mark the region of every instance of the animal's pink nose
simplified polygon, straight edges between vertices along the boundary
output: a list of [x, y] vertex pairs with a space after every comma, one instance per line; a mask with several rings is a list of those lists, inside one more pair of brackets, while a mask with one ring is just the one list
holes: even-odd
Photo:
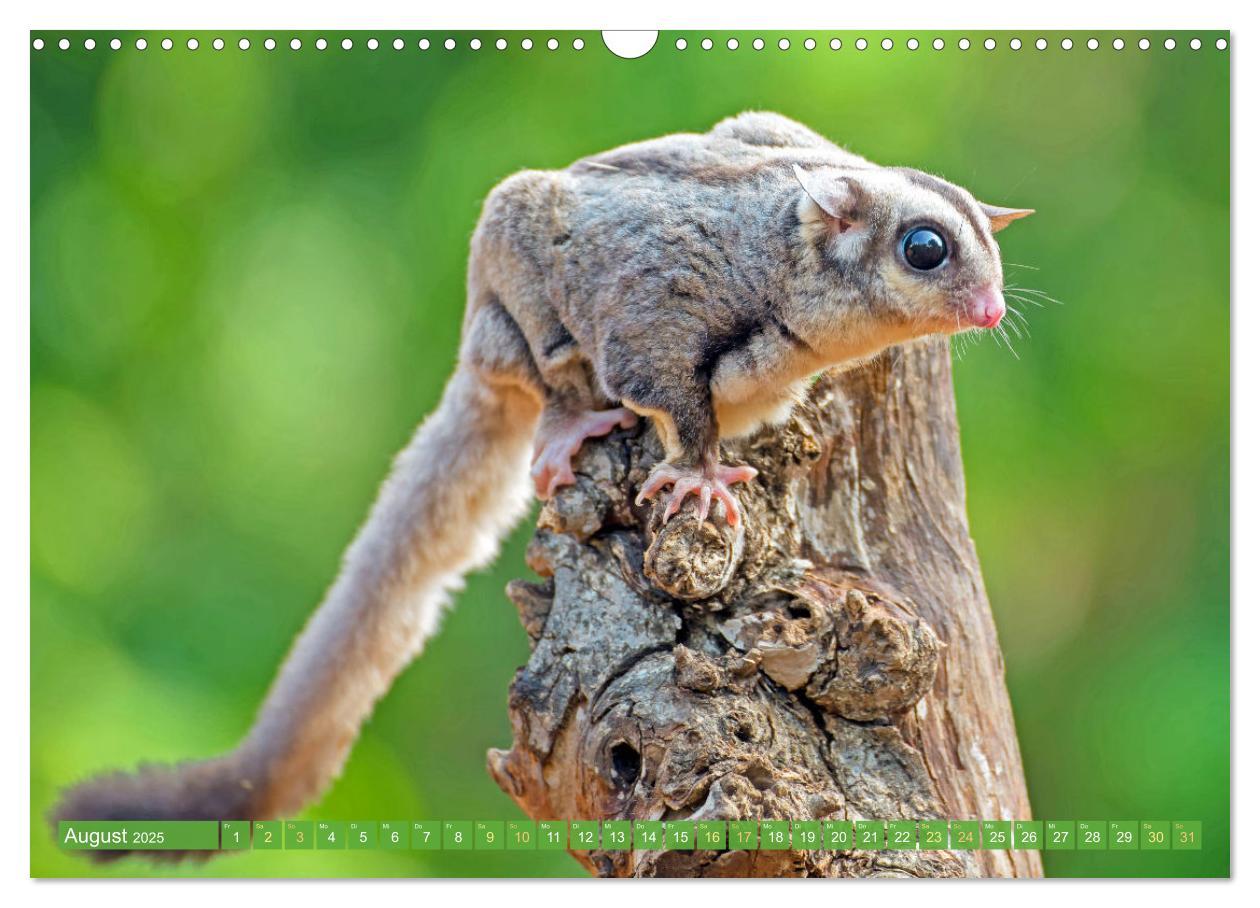
[[1006, 307], [1003, 297], [995, 286], [991, 285], [973, 293], [967, 305], [967, 316], [973, 326], [983, 328], [993, 328], [1000, 323], [1006, 312]]

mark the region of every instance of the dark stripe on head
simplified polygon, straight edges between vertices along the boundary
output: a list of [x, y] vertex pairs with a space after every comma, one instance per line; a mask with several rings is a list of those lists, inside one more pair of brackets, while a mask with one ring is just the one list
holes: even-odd
[[988, 222], [983, 219], [975, 201], [963, 190], [941, 179], [913, 168], [900, 167], [892, 169], [906, 178], [912, 185], [930, 190], [943, 198], [963, 214], [983, 243], [990, 234]]

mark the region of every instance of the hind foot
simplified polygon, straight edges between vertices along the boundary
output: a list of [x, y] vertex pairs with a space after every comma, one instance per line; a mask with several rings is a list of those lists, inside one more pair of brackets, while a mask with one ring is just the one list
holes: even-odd
[[537, 496], [543, 500], [551, 498], [559, 487], [575, 483], [576, 479], [572, 470], [571, 458], [578, 453], [585, 439], [607, 435], [615, 428], [633, 428], [638, 418], [635, 413], [624, 407], [600, 411], [586, 411], [573, 416], [544, 423], [536, 438], [535, 457], [531, 471]]
[[667, 463], [660, 463], [654, 468], [639, 492], [636, 503], [642, 505], [668, 484], [673, 486], [665, 512], [666, 520], [678, 511], [689, 494], [695, 493], [700, 498], [699, 519], [702, 523], [708, 516], [714, 499], [719, 503], [730, 526], [738, 527], [742, 521], [738, 503], [729, 486], [735, 483], [751, 481], [758, 473], [752, 466], [729, 466], [718, 464], [690, 467], [681, 467]]

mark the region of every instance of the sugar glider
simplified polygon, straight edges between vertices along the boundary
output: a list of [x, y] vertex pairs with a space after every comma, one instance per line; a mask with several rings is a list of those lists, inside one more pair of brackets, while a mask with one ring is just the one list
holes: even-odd
[[493, 558], [501, 537], [525, 513], [531, 488], [543, 498], [575, 480], [569, 461], [585, 440], [649, 418], [666, 451], [639, 491], [639, 502], [668, 493], [668, 514], [695, 494], [700, 519], [741, 520], [731, 485], [754, 480], [755, 469], [721, 462], [718, 443], [786, 417], [816, 372], [862, 362], [887, 347], [921, 336], [995, 327], [1005, 315], [1002, 269], [994, 233], [1032, 211], [984, 205], [963, 189], [922, 171], [871, 164], [782, 115], [747, 113], [722, 121], [705, 134], [673, 134], [583, 158], [564, 170], [518, 172], [490, 192], [471, 242], [463, 334], [457, 365], [439, 404], [398, 457], [326, 598], [297, 638], [248, 734], [235, 750], [219, 758], [97, 777], [69, 790], [52, 814], [71, 819], [252, 819], [291, 815], [320, 795], [339, 773], [366, 716], [436, 627], [447, 596], [466, 573]]

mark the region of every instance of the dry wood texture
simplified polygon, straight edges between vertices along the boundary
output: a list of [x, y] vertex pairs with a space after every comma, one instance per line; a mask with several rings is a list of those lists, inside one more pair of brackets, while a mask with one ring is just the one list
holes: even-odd
[[[938, 338], [892, 350], [858, 370], [821, 377], [790, 423], [726, 448], [724, 459], [755, 465], [760, 477], [738, 490], [746, 521], [740, 532], [695, 520], [694, 499], [664, 526], [660, 506], [635, 508], [632, 495], [662, 453], [651, 429], [631, 429], [588, 444], [576, 462], [580, 478], [543, 509], [528, 560], [542, 582], [515, 581], [508, 590], [534, 648], [510, 689], [513, 748], [489, 753], [489, 772], [532, 818], [543, 819], [1027, 818], [1031, 816], [998, 642], [968, 526], [948, 346]], [[574, 853], [593, 873], [615, 876], [1040, 876], [1040, 856], [1034, 851], [777, 851], [617, 852]]]

